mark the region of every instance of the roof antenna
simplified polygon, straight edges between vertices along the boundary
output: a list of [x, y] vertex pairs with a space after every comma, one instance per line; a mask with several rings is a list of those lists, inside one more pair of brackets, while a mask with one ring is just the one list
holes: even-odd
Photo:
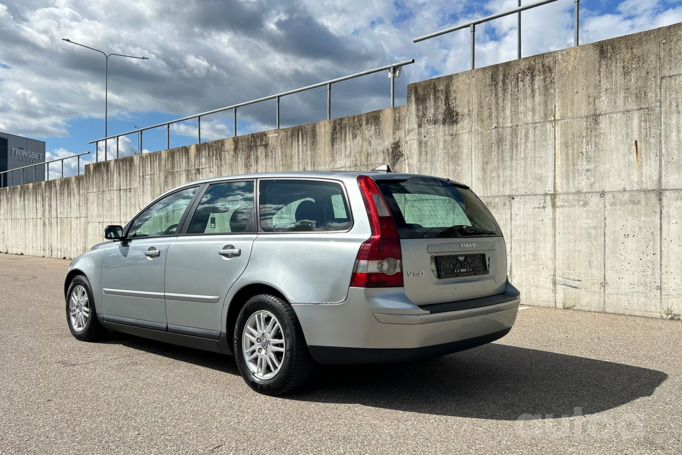
[[391, 173], [393, 172], [388, 164], [383, 164], [372, 169], [371, 172], [378, 172], [387, 173]]

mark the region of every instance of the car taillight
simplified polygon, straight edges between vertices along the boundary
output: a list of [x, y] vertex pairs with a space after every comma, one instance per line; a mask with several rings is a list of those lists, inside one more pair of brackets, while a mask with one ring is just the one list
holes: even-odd
[[401, 264], [401, 246], [395, 222], [382, 194], [373, 179], [367, 176], [358, 176], [358, 182], [370, 222], [372, 233], [371, 238], [362, 244], [357, 256], [351, 282], [352, 287], [374, 288], [379, 287], [403, 287], [403, 278]]

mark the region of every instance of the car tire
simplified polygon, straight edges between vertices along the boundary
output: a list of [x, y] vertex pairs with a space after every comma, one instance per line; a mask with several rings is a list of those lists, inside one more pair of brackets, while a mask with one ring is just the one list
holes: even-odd
[[285, 394], [301, 387], [308, 381], [314, 369], [315, 363], [311, 356], [294, 309], [283, 299], [270, 295], [262, 294], [250, 298], [239, 313], [234, 330], [233, 349], [239, 371], [246, 383], [254, 390], [260, 393], [273, 396]]
[[92, 290], [88, 279], [84, 276], [78, 274], [70, 283], [66, 296], [66, 317], [68, 326], [73, 336], [80, 341], [94, 341], [103, 337], [108, 332], [100, 323], [97, 317]]

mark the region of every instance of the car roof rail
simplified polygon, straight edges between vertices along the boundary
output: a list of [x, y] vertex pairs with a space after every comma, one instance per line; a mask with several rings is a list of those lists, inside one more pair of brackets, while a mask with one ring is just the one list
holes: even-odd
[[393, 172], [388, 164], [383, 164], [381, 165], [376, 167], [371, 170], [370, 172], [374, 172], [391, 173]]

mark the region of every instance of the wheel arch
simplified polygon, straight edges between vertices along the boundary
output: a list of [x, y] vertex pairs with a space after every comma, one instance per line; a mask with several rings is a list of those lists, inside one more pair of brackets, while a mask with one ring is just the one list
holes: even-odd
[[72, 269], [68, 272], [64, 282], [64, 296], [66, 299], [68, 291], [68, 290], [73, 279], [77, 276], [81, 275], [88, 279], [89, 282], [91, 280], [90, 279], [85, 272], [79, 269], [73, 268], [75, 269]]
[[103, 250], [92, 250], [77, 257], [73, 260], [66, 275], [64, 283], [64, 293], [65, 299], [72, 280], [79, 275], [84, 276], [89, 282], [93, 296], [96, 310], [98, 314], [102, 314], [101, 290], [100, 283], [100, 273], [103, 254]]
[[259, 283], [253, 283], [245, 286], [238, 290], [230, 301], [227, 311], [226, 327], [227, 341], [232, 350], [232, 342], [234, 334], [234, 327], [239, 313], [249, 299], [260, 294], [267, 294], [275, 296], [289, 303], [289, 301], [281, 291], [270, 285]]

